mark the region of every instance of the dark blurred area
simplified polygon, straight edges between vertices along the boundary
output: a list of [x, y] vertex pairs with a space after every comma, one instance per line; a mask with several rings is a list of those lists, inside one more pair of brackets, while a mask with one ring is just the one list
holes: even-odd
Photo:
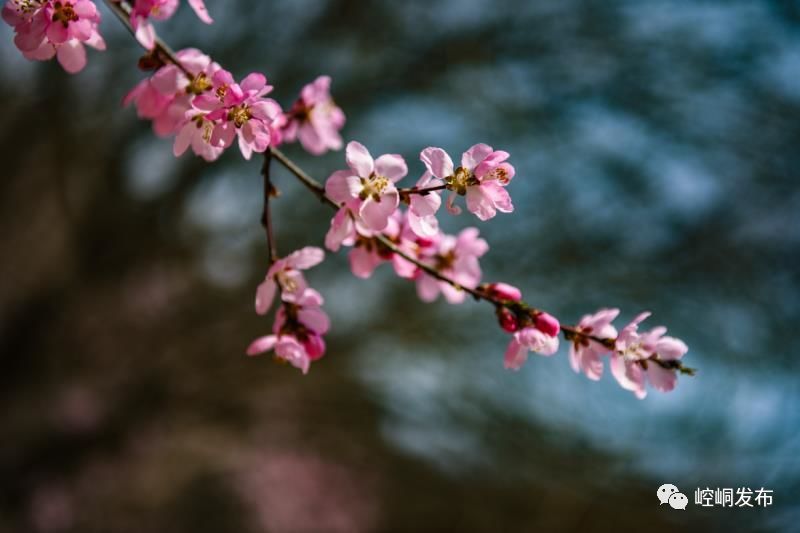
[[[101, 29], [110, 44], [106, 53], [91, 52], [86, 71], [69, 77], [55, 63], [29, 64], [20, 57], [4, 24], [0, 52], [0, 155], [0, 340], [2, 413], [0, 436], [0, 532], [477, 531], [798, 531], [800, 520], [800, 368], [794, 336], [800, 317], [800, 5], [794, 1], [552, 1], [206, 0], [216, 24], [205, 27], [186, 6], [158, 31], [174, 47], [198, 46], [238, 76], [263, 70], [286, 108], [303, 85], [321, 73], [333, 76], [333, 94], [349, 118], [343, 137], [363, 141], [374, 154], [401, 152], [412, 168], [406, 186], [422, 172], [417, 153], [430, 144], [458, 154], [478, 141], [510, 151], [518, 174], [510, 188], [517, 210], [479, 226], [493, 247], [483, 262], [484, 278], [518, 284], [532, 303], [572, 322], [604, 305], [623, 308], [620, 325], [644, 308], [691, 347], [684, 362], [700, 370], [695, 378], [682, 377], [676, 391], [638, 401], [606, 374], [598, 384], [571, 373], [565, 351], [551, 359], [534, 357], [518, 374], [502, 370], [506, 339], [487, 306], [419, 303], [411, 285], [394, 278], [385, 266], [368, 282], [351, 277], [344, 254], [332, 256], [307, 276], [323, 294], [333, 322], [327, 354], [305, 377], [290, 367], [243, 355], [249, 341], [267, 332], [272, 322], [253, 313], [254, 290], [266, 271], [266, 246], [260, 225], [260, 161], [243, 162], [235, 149], [211, 166], [191, 157], [172, 158], [171, 141], [158, 139], [120, 100], [144, 74], [134, 68], [141, 50], [106, 9]], [[277, 171], [276, 232], [282, 253], [307, 244], [321, 246], [330, 215], [285, 172]], [[704, 508], [694, 504], [695, 488], [772, 488], [775, 502], [769, 508]], [[285, 151], [320, 180], [344, 165], [342, 152], [313, 158], [294, 145]], [[655, 490], [664, 483], [675, 483], [691, 500], [686, 512], [659, 507]], [[449, 231], [477, 222], [464, 214], [446, 221]]]

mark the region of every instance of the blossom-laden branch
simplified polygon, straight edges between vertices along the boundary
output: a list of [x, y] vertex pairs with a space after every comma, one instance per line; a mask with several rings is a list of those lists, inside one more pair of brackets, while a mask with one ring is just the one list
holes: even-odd
[[[695, 374], [680, 361], [689, 349], [683, 341], [665, 335], [666, 327], [639, 332], [639, 326], [650, 314], [643, 312], [619, 331], [612, 325], [620, 311], [611, 307], [583, 316], [576, 326], [561, 325], [555, 317], [524, 302], [520, 290], [508, 284], [483, 282], [479, 260], [490, 248], [475, 227], [464, 228], [457, 236], [441, 232], [437, 217], [444, 190], [449, 192], [445, 205], [450, 214], [461, 214], [458, 197], [463, 196], [468, 211], [483, 221], [515, 210], [507, 189], [516, 173], [507, 152], [479, 143], [464, 151], [457, 167], [444, 149], [429, 146], [419, 154], [425, 171], [413, 187], [395, 186], [409, 173], [405, 159], [394, 153], [374, 158], [364, 145], [351, 140], [345, 148], [347, 168], [332, 173], [324, 185], [312, 178], [277, 147], [297, 141], [311, 154], [317, 155], [344, 147], [340, 133], [346, 117], [330, 95], [331, 77], [322, 76], [305, 86], [287, 113], [268, 95], [272, 89], [263, 73], [251, 73], [240, 81], [201, 51], [192, 48], [174, 52], [158, 38], [150, 20], [168, 19], [178, 7], [178, 0], [106, 0], [108, 6], [147, 51], [138, 66], [154, 72], [127, 94], [123, 103], [135, 105], [140, 118], [150, 120], [156, 136], [174, 137], [173, 151], [177, 157], [189, 150], [207, 161], [215, 161], [235, 140], [245, 160], [263, 152], [264, 201], [262, 219], [268, 246], [268, 272], [256, 292], [256, 313], [266, 314], [277, 297], [279, 304], [271, 334], [255, 340], [246, 351], [250, 356], [270, 351], [307, 373], [311, 363], [324, 355], [329, 319], [322, 309], [323, 297], [308, 285], [302, 272], [324, 260], [323, 250], [309, 246], [281, 258], [277, 254], [270, 203], [277, 192], [272, 183], [270, 163], [273, 159], [286, 168], [323, 203], [336, 210], [324, 243], [331, 252], [348, 246], [352, 274], [367, 279], [381, 263], [390, 262], [397, 276], [414, 282], [421, 301], [432, 302], [441, 294], [450, 304], [462, 303], [468, 296], [491, 303], [501, 328], [512, 336], [505, 355], [505, 368], [519, 370], [531, 351], [548, 357], [558, 350], [560, 332], [568, 343], [571, 368], [595, 381], [601, 378], [606, 357], [615, 380], [642, 399], [646, 394], [646, 384], [666, 393], [675, 387], [678, 373]], [[106, 47], [98, 30], [100, 15], [91, 0], [7, 0], [1, 15], [15, 29], [15, 44], [28, 59], [45, 60], [55, 56], [68, 72], [77, 72], [86, 65], [85, 44], [101, 50]], [[187, 1], [203, 23], [213, 22], [202, 0]]]

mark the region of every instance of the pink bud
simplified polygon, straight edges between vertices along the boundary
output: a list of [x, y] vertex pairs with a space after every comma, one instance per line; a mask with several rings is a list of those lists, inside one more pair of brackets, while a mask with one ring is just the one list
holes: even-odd
[[560, 325], [557, 319], [548, 313], [542, 312], [537, 315], [535, 321], [536, 319], [535, 327], [547, 335], [553, 337], [557, 336], [560, 330]]
[[522, 297], [521, 291], [517, 288], [505, 283], [500, 282], [489, 284], [486, 291], [492, 296], [503, 300], [520, 301]]
[[517, 318], [515, 314], [506, 307], [500, 307], [497, 313], [499, 322], [502, 329], [507, 332], [512, 333], [516, 332], [519, 328], [519, 323]]

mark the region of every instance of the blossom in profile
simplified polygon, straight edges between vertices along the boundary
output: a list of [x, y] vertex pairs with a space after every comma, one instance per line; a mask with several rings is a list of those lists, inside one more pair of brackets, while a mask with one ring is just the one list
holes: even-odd
[[[182, 131], [183, 137], [174, 150], [176, 156], [180, 155], [191, 145], [195, 153], [212, 162], [223, 150], [210, 145], [210, 135], [213, 131], [213, 123], [209, 121], [200, 123], [197, 116], [206, 114], [199, 112], [189, 113], [192, 109], [192, 98], [212, 89], [211, 78], [221, 67], [207, 55], [196, 49], [190, 48], [176, 52], [176, 57], [180, 62], [185, 71], [173, 64], [162, 65], [154, 74], [138, 83], [124, 98], [123, 105], [135, 105], [139, 118], [151, 121], [154, 133], [161, 137], [167, 137]], [[191, 78], [187, 77], [186, 72], [191, 73]]]
[[527, 327], [515, 333], [507, 348], [504, 360], [504, 368], [512, 370], [519, 370], [527, 360], [529, 352], [534, 352], [544, 356], [549, 356], [556, 353], [559, 345], [559, 341], [558, 337], [549, 335], [536, 327]]
[[688, 347], [682, 340], [664, 335], [667, 329], [661, 326], [643, 333], [638, 332], [638, 325], [651, 315], [648, 311], [640, 314], [621, 330], [616, 340], [610, 366], [613, 376], [624, 389], [632, 391], [638, 398], [642, 399], [647, 396], [646, 385], [648, 381], [652, 387], [662, 392], [668, 392], [674, 389], [677, 381], [677, 370], [669, 367], [671, 362], [680, 360], [688, 351]]
[[2, 10], [2, 19], [15, 29], [14, 43], [26, 59], [43, 61], [56, 57], [60, 65], [69, 73], [76, 73], [82, 71], [88, 61], [84, 44], [101, 51], [105, 49], [105, 43], [98, 30], [101, 17], [94, 2], [87, 0], [8, 0]]
[[443, 149], [435, 147], [426, 148], [421, 155], [421, 159], [430, 173], [447, 185], [447, 189], [452, 191], [447, 201], [447, 209], [454, 214], [459, 214], [462, 210], [454, 203], [458, 195], [465, 196], [468, 210], [484, 221], [493, 218], [498, 211], [506, 213], [513, 212], [514, 208], [510, 197], [505, 188], [515, 175], [515, 168], [506, 161], [510, 156], [507, 152], [495, 149], [485, 144], [476, 144], [462, 154], [461, 165], [455, 169], [452, 159]]
[[[130, 14], [130, 21], [136, 38], [143, 46], [149, 50], [154, 48], [156, 39], [155, 30], [150, 20], [165, 20], [171, 18], [178, 8], [179, 0], [134, 0]], [[189, 0], [190, 5], [200, 19], [207, 24], [211, 24], [213, 20], [210, 16], [202, 0]]]
[[246, 352], [250, 356], [258, 355], [273, 350], [277, 358], [289, 363], [306, 374], [312, 362], [323, 357], [326, 347], [323, 336], [328, 331], [330, 324], [328, 316], [321, 308], [323, 301], [322, 296], [313, 289], [307, 287], [291, 302], [284, 302], [275, 317], [272, 334], [257, 339], [251, 343]]
[[287, 143], [298, 140], [307, 151], [314, 155], [320, 155], [329, 150], [341, 150], [343, 142], [339, 132], [343, 128], [346, 119], [344, 113], [335, 103], [330, 93], [331, 77], [320, 75], [317, 79], [303, 87], [299, 97], [286, 114], [287, 121], [283, 127], [284, 139]]
[[571, 341], [569, 349], [569, 359], [572, 369], [577, 373], [583, 373], [591, 380], [599, 380], [603, 372], [603, 363], [601, 357], [610, 353], [612, 348], [594, 339], [616, 339], [618, 330], [612, 325], [613, 320], [619, 315], [619, 309], [613, 308], [604, 308], [591, 315], [584, 315], [575, 328], [576, 334], [571, 336]]
[[386, 154], [374, 159], [364, 145], [352, 140], [346, 147], [346, 159], [349, 169], [334, 172], [328, 179], [325, 186], [327, 196], [341, 207], [348, 207], [363, 223], [367, 229], [378, 232], [383, 231], [388, 224], [390, 218], [399, 205], [399, 194], [394, 184], [407, 174], [407, 167], [405, 161], [400, 155]]
[[[443, 235], [433, 240], [432, 245], [424, 250], [425, 256], [419, 257], [421, 261], [436, 269], [440, 273], [448, 277], [461, 287], [472, 289], [476, 288], [480, 282], [482, 275], [479, 260], [489, 249], [487, 242], [479, 236], [479, 229], [470, 226], [461, 231], [457, 236], [449, 235]], [[416, 284], [418, 296], [422, 301], [429, 302], [436, 300], [441, 292], [449, 303], [462, 303], [466, 296], [466, 292], [446, 282], [437, 279], [426, 272], [420, 270], [416, 278]]]

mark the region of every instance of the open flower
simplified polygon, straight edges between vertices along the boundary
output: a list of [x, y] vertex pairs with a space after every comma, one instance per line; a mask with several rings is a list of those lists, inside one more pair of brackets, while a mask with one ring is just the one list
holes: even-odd
[[[419, 258], [425, 263], [431, 266], [463, 287], [473, 289], [479, 284], [482, 276], [479, 260], [488, 250], [488, 245], [484, 239], [480, 238], [478, 229], [470, 227], [463, 230], [457, 236], [443, 235], [431, 246], [423, 250], [427, 256]], [[448, 303], [460, 303], [464, 301], [466, 292], [438, 279], [420, 269], [416, 278], [418, 295], [422, 301], [429, 302], [436, 300], [441, 291]]]
[[87, 0], [8, 0], [2, 10], [2, 19], [15, 29], [15, 44], [28, 60], [48, 60], [55, 56], [64, 69], [70, 73], [77, 73], [85, 67], [87, 61], [84, 44], [99, 50], [105, 50], [105, 43], [98, 30], [101, 17], [94, 2]]
[[[123, 100], [123, 105], [135, 105], [139, 118], [151, 120], [154, 132], [159, 136], [164, 137], [174, 134], [189, 125], [200, 131], [200, 139], [210, 144], [210, 134], [213, 130], [213, 123], [198, 124], [196, 116], [206, 114], [197, 112], [187, 114], [192, 108], [191, 100], [195, 96], [212, 90], [211, 78], [221, 67], [207, 55], [196, 49], [190, 48], [176, 52], [176, 57], [184, 68], [193, 76], [190, 80], [183, 70], [172, 64], [163, 65], [150, 77], [143, 80], [132, 89]], [[192, 139], [184, 132], [185, 140], [190, 141], [180, 149], [175, 148], [176, 156], [182, 154], [191, 143], [195, 153], [210, 161], [216, 158], [223, 150], [210, 146], [204, 146], [198, 141]]]
[[272, 264], [267, 273], [265, 280], [257, 288], [255, 304], [256, 312], [261, 315], [265, 314], [270, 310], [276, 292], [280, 286], [282, 300], [286, 302], [294, 302], [303, 295], [308, 286], [301, 271], [306, 270], [320, 263], [324, 258], [324, 251], [316, 247], [306, 247], [292, 253], [286, 257], [279, 259]]
[[330, 94], [331, 77], [327, 76], [319, 76], [316, 80], [303, 87], [299, 97], [287, 114], [287, 121], [283, 128], [285, 142], [292, 142], [298, 140], [307, 151], [315, 155], [320, 155], [329, 150], [341, 150], [343, 142], [339, 132], [345, 124], [345, 116], [341, 109], [334, 102]]
[[229, 147], [237, 137], [240, 150], [245, 159], [250, 159], [253, 152], [262, 153], [272, 144], [276, 144], [281, 140], [278, 125], [283, 115], [277, 102], [264, 96], [272, 91], [272, 86], [268, 85], [266, 77], [258, 73], [251, 73], [239, 84], [235, 83], [231, 74], [224, 70], [219, 70], [213, 76], [213, 89], [194, 98], [193, 105], [199, 111], [207, 112], [206, 119], [216, 123], [210, 140], [211, 144], [225, 148]]
[[349, 207], [363, 222], [365, 227], [373, 231], [383, 231], [388, 224], [389, 219], [399, 205], [399, 194], [394, 184], [407, 174], [407, 167], [403, 158], [395, 154], [386, 154], [374, 159], [364, 145], [352, 140], [346, 147], [346, 158], [349, 169], [335, 172], [326, 181], [326, 195], [341, 206]]
[[496, 151], [486, 144], [476, 144], [462, 154], [461, 166], [455, 169], [452, 159], [442, 148], [430, 147], [422, 151], [421, 158], [428, 170], [433, 176], [442, 180], [452, 192], [447, 202], [448, 211], [456, 215], [462, 210], [453, 203], [457, 195], [466, 196], [467, 209], [483, 221], [493, 218], [498, 211], [506, 213], [512, 212], [514, 208], [510, 197], [505, 189], [515, 174], [514, 167], [505, 161], [510, 157], [506, 151]]
[[504, 368], [518, 371], [527, 360], [529, 351], [532, 351], [544, 356], [550, 356], [557, 352], [559, 344], [559, 340], [557, 336], [552, 336], [547, 334], [535, 327], [527, 327], [514, 333], [513, 337], [509, 344], [505, 355]]
[[667, 330], [660, 326], [641, 334], [638, 331], [638, 325], [651, 315], [645, 311], [624, 327], [617, 338], [610, 365], [612, 373], [622, 387], [633, 392], [640, 399], [646, 397], [647, 392], [645, 386], [647, 381], [657, 390], [664, 392], [673, 390], [677, 381], [676, 369], [663, 368], [657, 361], [666, 362], [680, 360], [689, 349], [682, 340], [664, 335]]
[[571, 337], [571, 342], [569, 350], [569, 358], [572, 369], [577, 373], [583, 372], [589, 379], [597, 381], [602, 376], [603, 370], [602, 356], [611, 352], [610, 348], [603, 344], [590, 338], [590, 336], [602, 339], [613, 339], [617, 337], [617, 331], [611, 323], [619, 315], [619, 309], [614, 308], [608, 309], [603, 308], [591, 315], [584, 315], [576, 327], [577, 334]]

